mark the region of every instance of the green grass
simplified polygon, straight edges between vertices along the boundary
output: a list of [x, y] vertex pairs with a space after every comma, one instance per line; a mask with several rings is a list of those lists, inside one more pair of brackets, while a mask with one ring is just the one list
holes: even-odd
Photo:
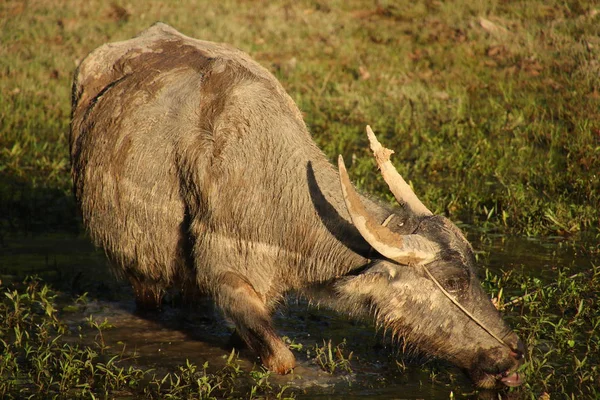
[[[95, 321], [90, 315], [85, 324], [77, 326], [76, 334], [61, 321], [56, 306], [57, 294], [47, 285], [36, 279], [27, 279], [23, 285], [18, 284], [10, 288], [1, 286], [0, 315], [0, 381], [0, 397], [4, 399], [31, 398], [35, 399], [112, 398], [183, 399], [263, 398], [282, 399], [295, 397], [287, 388], [269, 382], [270, 373], [259, 367], [246, 371], [240, 367], [235, 351], [231, 352], [222, 368], [210, 368], [207, 361], [200, 368], [188, 360], [174, 371], [159, 375], [155, 371], [141, 369], [135, 365], [135, 358], [124, 350], [117, 352], [104, 342], [103, 333], [112, 326], [106, 321], [102, 322]], [[77, 307], [78, 303], [85, 302], [85, 296], [75, 300], [70, 307]]]
[[478, 225], [485, 221], [490, 230], [526, 234], [568, 234], [599, 228], [600, 197], [600, 12], [589, 3], [574, 1], [483, 2], [301, 1], [252, 2], [236, 1], [185, 3], [150, 1], [144, 3], [43, 1], [25, 2], [7, 0], [0, 5], [0, 202], [5, 211], [0, 218], [2, 231], [73, 227], [75, 220], [70, 186], [67, 135], [70, 109], [70, 83], [75, 66], [89, 51], [106, 42], [129, 38], [159, 19], [193, 37], [232, 43], [245, 50], [274, 73], [303, 110], [308, 125], [318, 143], [332, 160], [339, 152], [354, 161], [350, 171], [360, 188], [390, 198], [369, 156], [363, 127], [370, 123], [385, 145], [397, 151], [393, 161], [431, 208], [458, 220]]
[[317, 365], [324, 371], [333, 375], [337, 369], [339, 371], [344, 371], [348, 373], [352, 373], [351, 363], [353, 352], [351, 351], [348, 353], [345, 348], [346, 346], [345, 338], [341, 343], [333, 346], [331, 340], [327, 341], [323, 340], [323, 345], [321, 346], [316, 343], [312, 349], [307, 350], [307, 354], [308, 358], [312, 358]]
[[[524, 386], [514, 391], [520, 394], [519, 398], [537, 398], [542, 392], [572, 398], [598, 398], [600, 394], [600, 316], [598, 312], [600, 277], [600, 267], [594, 265], [589, 271], [573, 273], [572, 267], [562, 267], [555, 271], [556, 277], [554, 281], [548, 283], [527, 273], [514, 270], [498, 275], [488, 273], [485, 283], [489, 292], [498, 300], [498, 304], [528, 348], [528, 361], [522, 370], [528, 378]], [[505, 293], [526, 293], [513, 299]]]

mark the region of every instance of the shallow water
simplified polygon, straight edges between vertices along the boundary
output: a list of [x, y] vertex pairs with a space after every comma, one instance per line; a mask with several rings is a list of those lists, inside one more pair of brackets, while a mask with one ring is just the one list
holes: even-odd
[[[63, 312], [63, 319], [74, 328], [90, 315], [97, 321], [106, 320], [115, 327], [104, 331], [104, 341], [118, 352], [125, 346], [127, 352], [135, 352], [137, 366], [143, 369], [153, 368], [159, 374], [172, 370], [187, 359], [201, 366], [204, 361], [217, 368], [223, 366], [231, 348], [229, 344], [231, 328], [216, 311], [209, 300], [202, 301], [192, 310], [166, 306], [162, 314], [140, 315], [136, 313], [131, 291], [126, 284], [116, 281], [108, 271], [106, 259], [101, 251], [95, 250], [86, 238], [69, 235], [47, 235], [5, 239], [0, 248], [0, 278], [5, 284], [31, 274], [38, 274], [58, 289], [77, 295], [88, 291], [90, 300], [85, 308], [76, 312]], [[303, 344], [304, 349], [295, 353], [299, 363], [293, 374], [285, 376], [272, 375], [270, 381], [277, 384], [293, 386], [300, 391], [299, 398], [340, 399], [366, 398], [389, 399], [448, 399], [451, 392], [457, 395], [470, 393], [474, 390], [467, 378], [455, 368], [446, 364], [405, 357], [368, 324], [353, 322], [331, 312], [308, 307], [304, 302], [292, 299], [275, 314], [275, 324], [279, 333]], [[493, 271], [518, 269], [545, 280], [552, 280], [552, 271], [558, 266], [569, 265], [582, 269], [589, 266], [584, 242], [566, 241], [561, 238], [551, 238], [542, 240], [471, 234], [469, 238], [478, 250], [479, 265], [488, 267]], [[354, 352], [351, 365], [353, 372], [330, 375], [322, 371], [307, 354], [306, 349], [330, 339], [335, 345], [346, 339], [346, 350]], [[242, 351], [240, 358], [244, 369], [250, 370], [259, 359], [247, 351]], [[409, 364], [409, 369], [401, 370], [395, 361], [402, 359]], [[432, 371], [450, 371], [432, 378]]]

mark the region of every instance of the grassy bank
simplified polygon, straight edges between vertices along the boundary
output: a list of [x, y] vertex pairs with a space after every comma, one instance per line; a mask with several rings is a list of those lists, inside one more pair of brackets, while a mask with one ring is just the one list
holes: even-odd
[[71, 228], [76, 225], [70, 189], [67, 135], [70, 109], [70, 82], [75, 65], [91, 50], [106, 42], [129, 38], [159, 19], [189, 35], [209, 40], [229, 42], [245, 50], [276, 74], [305, 114], [306, 121], [317, 142], [332, 159], [341, 153], [353, 159], [352, 176], [364, 190], [387, 195], [367, 151], [364, 126], [370, 123], [387, 146], [396, 150], [395, 162], [430, 208], [456, 219], [504, 232], [532, 234], [568, 234], [598, 228], [600, 193], [600, 9], [576, 1], [482, 2], [301, 1], [253, 2], [239, 1], [174, 3], [170, 2], [77, 2], [54, 0], [28, 2], [7, 0], [0, 5], [0, 201], [0, 230], [43, 230], [49, 227]]

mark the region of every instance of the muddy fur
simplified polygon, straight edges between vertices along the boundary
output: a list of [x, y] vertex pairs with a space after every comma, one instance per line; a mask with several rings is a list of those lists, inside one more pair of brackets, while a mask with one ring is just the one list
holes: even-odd
[[[163, 291], [175, 287], [190, 295], [199, 292], [210, 294], [222, 311], [234, 321], [240, 335], [270, 369], [284, 374], [294, 367], [294, 357], [273, 330], [270, 314], [287, 291], [295, 290], [315, 301], [356, 317], [375, 318], [376, 323], [418, 345], [424, 352], [451, 360], [464, 368], [480, 371], [488, 380], [490, 369], [509, 370], [517, 365], [501, 347], [449, 302], [417, 266], [400, 265], [384, 260], [366, 243], [352, 225], [342, 197], [338, 173], [314, 143], [295, 104], [272, 75], [244, 53], [229, 46], [191, 39], [163, 24], [156, 24], [132, 40], [104, 45], [87, 56], [77, 70], [74, 82], [70, 144], [74, 189], [86, 226], [93, 240], [107, 252], [118, 273], [131, 281], [140, 307], [159, 307]], [[393, 212], [397, 215], [388, 226], [397, 234], [419, 233], [440, 246], [430, 268], [441, 282], [459, 281], [458, 299], [517, 348], [517, 342], [483, 292], [472, 270], [472, 250], [458, 229], [444, 217], [417, 217], [404, 210], [394, 210], [360, 195], [368, 211], [380, 224]]]

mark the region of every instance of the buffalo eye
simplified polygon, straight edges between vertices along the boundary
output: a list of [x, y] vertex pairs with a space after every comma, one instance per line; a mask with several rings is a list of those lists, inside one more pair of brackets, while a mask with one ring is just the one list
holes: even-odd
[[457, 293], [466, 289], [467, 283], [465, 279], [461, 277], [451, 277], [445, 280], [444, 280], [442, 285], [447, 292], [452, 293]]

